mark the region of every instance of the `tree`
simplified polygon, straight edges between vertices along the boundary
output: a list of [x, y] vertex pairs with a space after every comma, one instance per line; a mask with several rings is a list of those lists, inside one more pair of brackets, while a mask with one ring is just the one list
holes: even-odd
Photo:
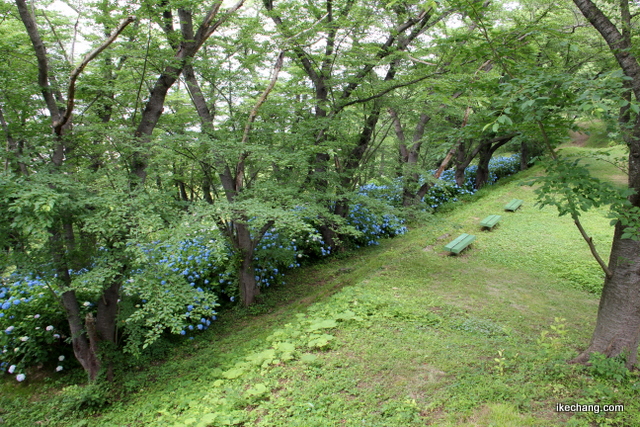
[[[222, 1], [216, 1], [207, 9], [201, 12], [201, 25], [195, 30], [190, 19], [181, 20], [182, 33], [189, 36], [177, 43], [149, 90], [149, 96], [140, 115], [136, 115], [138, 98], [129, 119], [130, 127], [111, 128], [112, 136], [129, 142], [128, 148], [123, 148], [110, 167], [104, 167], [106, 159], [115, 156], [103, 147], [101, 158], [91, 158], [89, 165], [84, 161], [85, 153], [91, 152], [91, 145], [84, 144], [84, 135], [91, 134], [91, 125], [109, 125], [114, 100], [113, 91], [114, 80], [109, 78], [94, 101], [100, 106], [95, 123], [82, 123], [83, 114], [78, 115], [83, 126], [74, 126], [74, 117], [83, 93], [77, 86], [91, 62], [106, 50], [135, 18], [107, 2], [102, 3], [94, 22], [103, 22], [110, 35], [77, 65], [63, 64], [45, 46], [36, 18], [24, 0], [16, 0], [17, 11], [32, 45], [33, 59], [37, 64], [37, 85], [47, 113], [40, 118], [49, 122], [50, 136], [38, 135], [51, 153], [41, 152], [41, 161], [28, 165], [38, 172], [29, 176], [27, 167], [22, 166], [20, 153], [22, 148], [18, 142], [12, 144], [17, 160], [15, 168], [22, 176], [16, 179], [24, 188], [17, 187], [10, 199], [15, 231], [22, 229], [21, 246], [14, 245], [14, 252], [23, 252], [26, 257], [40, 252], [43, 258], [31, 266], [59, 292], [60, 301], [66, 314], [75, 356], [93, 381], [104, 366], [104, 347], [115, 346], [117, 337], [116, 323], [123, 282], [136, 263], [127, 243], [146, 229], [144, 215], [149, 218], [164, 215], [157, 210], [154, 214], [143, 206], [154, 206], [144, 189], [152, 134], [161, 116], [167, 94], [185, 68], [212, 34], [243, 4], [242, 0], [226, 11], [221, 10]], [[85, 315], [78, 299], [74, 275], [82, 269], [95, 269], [102, 272], [102, 277], [94, 276], [97, 291], [96, 310]], [[181, 17], [191, 17], [197, 10], [195, 4], [182, 3], [178, 10]], [[108, 72], [114, 73], [113, 61], [108, 55], [104, 65]], [[121, 22], [115, 26], [109, 15], [123, 16]], [[14, 139], [3, 117], [5, 134]], [[119, 59], [120, 66], [129, 60], [126, 54]], [[72, 68], [67, 78], [64, 72], [64, 68]], [[153, 5], [143, 5], [151, 8], [150, 12], [157, 12]], [[89, 102], [84, 105], [87, 110], [94, 104]], [[36, 226], [40, 233], [32, 232]]]
[[[588, 361], [591, 353], [598, 352], [612, 358], [619, 355], [625, 356], [627, 366], [632, 368], [637, 362], [638, 345], [640, 341], [640, 240], [633, 238], [625, 233], [625, 221], [617, 221], [615, 228], [605, 281], [600, 301], [595, 329], [590, 345], [572, 361], [582, 363]], [[618, 7], [614, 8], [609, 4], [599, 7], [590, 0], [574, 0], [575, 4], [586, 18], [603, 37], [628, 80], [630, 88], [636, 101], [640, 99], [640, 64], [632, 43], [634, 20], [638, 17], [637, 5], [625, 0], [620, 1]], [[629, 205], [622, 214], [631, 214], [640, 210], [640, 115], [625, 114], [621, 114], [621, 123], [624, 127], [624, 139], [629, 149], [628, 168], [628, 187], [632, 194], [628, 198]]]
[[[293, 44], [291, 50], [298, 65], [313, 87], [313, 105], [316, 127], [312, 136], [316, 149], [308, 175], [310, 185], [324, 197], [331, 195], [326, 202], [327, 214], [324, 223], [319, 226], [325, 242], [335, 248], [339, 241], [334, 218], [345, 218], [349, 211], [348, 194], [357, 185], [357, 173], [373, 140], [375, 130], [385, 106], [382, 97], [396, 89], [426, 79], [424, 75], [414, 78], [401, 75], [403, 56], [414, 43], [429, 30], [452, 13], [452, 8], [437, 9], [436, 4], [418, 5], [410, 1], [395, 2], [371, 6], [354, 0], [326, 0], [320, 5], [310, 4], [288, 8], [295, 13], [285, 15], [284, 1], [263, 0], [266, 12], [282, 35]], [[359, 132], [344, 132], [340, 127], [341, 120], [345, 120], [349, 129], [357, 116]], [[313, 33], [300, 31], [300, 22], [309, 22], [318, 29]], [[322, 48], [312, 39], [319, 36], [322, 41]], [[352, 142], [348, 145], [338, 139], [341, 137]]]

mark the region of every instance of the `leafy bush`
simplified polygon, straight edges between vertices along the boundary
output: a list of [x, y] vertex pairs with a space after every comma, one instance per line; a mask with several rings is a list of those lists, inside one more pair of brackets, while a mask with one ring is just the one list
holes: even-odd
[[360, 234], [352, 238], [353, 242], [357, 247], [373, 245], [379, 244], [379, 240], [382, 238], [405, 234], [408, 229], [403, 225], [404, 221], [395, 215], [388, 213], [389, 214], [376, 213], [372, 208], [359, 204], [351, 206], [348, 217], [348, 224], [354, 227]]
[[[15, 374], [18, 381], [23, 380], [27, 366], [52, 362], [62, 362], [68, 353], [68, 349], [65, 343], [67, 326], [66, 319], [53, 295], [44, 282], [36, 278], [27, 278], [20, 280], [14, 274], [8, 279], [2, 279], [0, 290], [0, 371]], [[57, 363], [56, 371], [63, 370], [63, 363]]]
[[432, 186], [422, 200], [426, 204], [426, 208], [436, 209], [445, 203], [456, 202], [458, 201], [460, 196], [474, 193], [470, 190], [466, 189], [465, 187], [461, 187], [454, 183], [441, 179]]
[[386, 202], [389, 206], [400, 207], [402, 204], [402, 179], [396, 179], [386, 184], [368, 183], [359, 187], [358, 192], [360, 194], [374, 199]]
[[501, 156], [492, 158], [489, 163], [489, 167], [490, 173], [496, 178], [493, 182], [500, 179], [517, 173], [520, 169], [521, 155], [519, 153], [509, 156]]
[[[256, 280], [260, 286], [269, 286], [275, 284], [285, 284], [284, 278], [286, 269], [299, 267], [298, 259], [301, 258], [296, 242], [299, 238], [289, 238], [285, 233], [278, 233], [274, 228], [265, 233], [261, 242], [256, 249], [254, 257], [255, 265]], [[321, 246], [323, 256], [326, 250]]]

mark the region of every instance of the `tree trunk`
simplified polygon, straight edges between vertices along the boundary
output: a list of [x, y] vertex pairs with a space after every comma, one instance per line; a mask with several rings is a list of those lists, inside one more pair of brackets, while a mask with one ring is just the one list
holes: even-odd
[[101, 343], [107, 343], [110, 345], [106, 348], [98, 349], [103, 351], [100, 355], [101, 362], [106, 365], [106, 374], [108, 382], [113, 380], [113, 364], [109, 352], [115, 349], [116, 341], [116, 325], [118, 313], [118, 303], [123, 276], [117, 276], [109, 287], [104, 290], [97, 304], [97, 315], [95, 320], [96, 338], [96, 344], [98, 348]]
[[476, 174], [475, 180], [474, 187], [477, 190], [481, 188], [488, 183], [490, 171], [489, 170], [489, 163], [491, 159], [493, 152], [490, 144], [485, 144], [487, 145], [483, 145], [479, 152], [478, 164]]
[[478, 165], [474, 186], [476, 190], [487, 184], [490, 176], [489, 163], [497, 149], [503, 146], [516, 136], [516, 132], [511, 134], [497, 137], [490, 140], [483, 142], [474, 153], [479, 154]]
[[236, 232], [235, 239], [235, 245], [241, 257], [240, 267], [238, 272], [240, 293], [242, 302], [244, 306], [252, 305], [255, 301], [257, 296], [260, 292], [258, 285], [255, 278], [254, 257], [254, 242], [251, 238], [249, 226], [245, 224], [235, 223]]
[[528, 142], [522, 140], [521, 144], [521, 148], [520, 152], [521, 156], [520, 163], [520, 170], [523, 171], [527, 169], [529, 164], [530, 150]]
[[640, 334], [640, 269], [640, 242], [629, 239], [621, 239], [622, 227], [619, 223], [615, 228], [614, 238], [609, 263], [609, 268], [612, 273], [611, 277], [606, 278], [600, 301], [595, 329], [589, 347], [573, 360], [574, 363], [586, 363], [591, 353], [598, 352], [610, 357], [621, 355], [626, 356], [626, 365], [630, 368], [636, 364]]
[[399, 157], [398, 174], [403, 179], [402, 204], [405, 208], [419, 203], [429, 189], [429, 185], [424, 185], [418, 188], [419, 176], [417, 168], [421, 146], [426, 124], [430, 121], [431, 117], [422, 113], [414, 131], [413, 139], [413, 143], [411, 147], [407, 147], [403, 128], [399, 116], [393, 109], [389, 108], [389, 113], [393, 120], [395, 132], [399, 142]]
[[64, 292], [61, 296], [62, 302], [65, 309], [70, 330], [73, 350], [75, 356], [92, 381], [97, 378], [101, 366], [96, 347], [90, 341], [86, 333], [85, 327], [80, 316], [79, 306], [75, 292], [76, 291], [71, 290]]
[[472, 159], [472, 158], [468, 159], [466, 153], [466, 144], [462, 141], [457, 147], [456, 151], [455, 174], [455, 181], [458, 186], [463, 187], [465, 182], [465, 171]]

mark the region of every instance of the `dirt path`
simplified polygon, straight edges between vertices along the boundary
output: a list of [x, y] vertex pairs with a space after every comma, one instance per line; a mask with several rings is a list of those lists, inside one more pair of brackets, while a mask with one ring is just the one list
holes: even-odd
[[577, 146], [584, 147], [586, 142], [589, 138], [589, 135], [585, 133], [578, 131], [569, 131], [569, 135], [571, 139], [571, 144]]

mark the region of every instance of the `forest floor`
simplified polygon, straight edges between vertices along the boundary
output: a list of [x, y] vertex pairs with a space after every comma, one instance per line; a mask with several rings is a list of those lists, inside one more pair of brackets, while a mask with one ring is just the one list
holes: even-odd
[[[356, 426], [539, 426], [640, 425], [639, 380], [636, 374], [625, 371], [617, 361], [597, 360], [591, 368], [565, 363], [588, 345], [595, 321], [603, 274], [569, 218], [559, 217], [553, 208], [537, 209], [532, 186], [523, 185], [542, 170], [536, 167], [480, 192], [446, 211], [412, 226], [408, 234], [367, 249], [292, 272], [285, 287], [268, 290], [258, 306], [224, 313], [218, 326], [172, 351], [166, 362], [127, 372], [116, 391], [108, 395], [98, 386], [82, 386], [51, 383], [3, 385], [0, 414], [7, 425], [94, 426], [300, 426], [309, 427]], [[604, 209], [585, 214], [582, 222], [605, 257], [613, 234]], [[443, 246], [463, 231], [477, 236], [475, 242], [457, 257], [443, 250]], [[557, 404], [600, 405], [600, 412], [561, 412], [557, 411]], [[479, 221], [490, 214], [502, 214], [502, 221], [491, 231], [480, 230]], [[605, 163], [595, 165], [603, 176], [615, 179], [621, 172]], [[525, 200], [517, 212], [503, 212], [503, 207], [512, 197]], [[624, 412], [604, 412], [603, 405], [624, 404]]]

